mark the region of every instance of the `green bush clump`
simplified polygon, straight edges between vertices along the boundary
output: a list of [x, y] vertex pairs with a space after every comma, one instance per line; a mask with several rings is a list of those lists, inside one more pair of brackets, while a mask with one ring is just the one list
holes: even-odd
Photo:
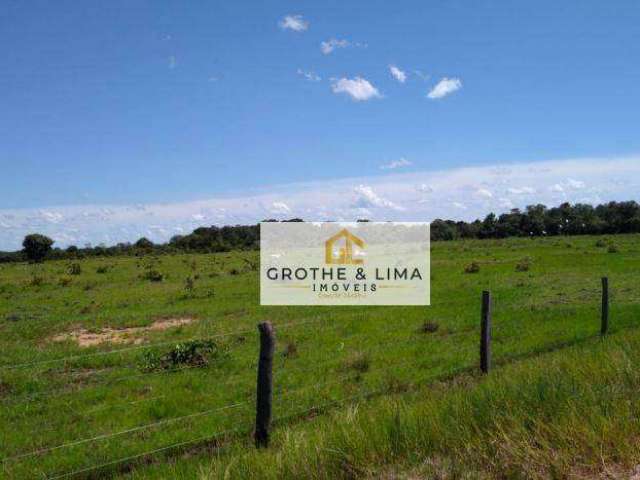
[[474, 261], [469, 264], [465, 266], [464, 271], [466, 273], [478, 273], [480, 270], [480, 266], [478, 262]]
[[140, 366], [142, 370], [149, 371], [174, 370], [184, 366], [201, 367], [207, 366], [212, 359], [217, 358], [223, 353], [219, 345], [211, 340], [195, 340], [178, 343], [166, 353], [161, 353], [157, 351], [149, 351], [144, 354]]
[[153, 282], [162, 282], [165, 278], [164, 274], [153, 268], [148, 268], [141, 276], [142, 280], [147, 280]]
[[517, 272], [525, 272], [529, 271], [531, 264], [531, 260], [528, 256], [517, 263], [515, 268]]
[[619, 252], [619, 248], [614, 244], [612, 244], [608, 247], [607, 252], [610, 253], [617, 253]]
[[82, 271], [80, 264], [76, 262], [69, 264], [67, 271], [69, 275], [80, 275]]
[[41, 276], [37, 275], [33, 275], [28, 282], [28, 285], [31, 286], [36, 287], [41, 286], [44, 282], [44, 278]]
[[419, 330], [423, 333], [434, 333], [439, 329], [439, 325], [437, 322], [431, 321], [425, 321]]

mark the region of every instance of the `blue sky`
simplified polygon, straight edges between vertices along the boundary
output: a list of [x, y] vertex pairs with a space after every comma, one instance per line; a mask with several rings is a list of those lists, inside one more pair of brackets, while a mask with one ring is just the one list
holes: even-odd
[[[0, 43], [5, 47], [0, 75], [0, 191], [0, 248], [18, 248], [21, 236], [32, 229], [48, 230], [60, 243], [128, 241], [145, 232], [159, 241], [191, 225], [259, 220], [264, 214], [392, 217], [402, 210], [408, 219], [429, 220], [436, 214], [467, 218], [483, 207], [499, 210], [548, 196], [548, 189], [564, 185], [565, 200], [630, 198], [638, 194], [628, 185], [637, 179], [631, 173], [580, 178], [583, 168], [542, 180], [531, 171], [531, 178], [497, 192], [471, 178], [427, 202], [433, 209], [421, 211], [398, 203], [399, 190], [388, 190], [385, 197], [371, 185], [395, 185], [395, 176], [402, 175], [404, 184], [430, 189], [429, 178], [461, 178], [456, 172], [479, 167], [484, 172], [506, 165], [519, 171], [535, 162], [583, 160], [593, 166], [614, 158], [632, 169], [640, 149], [637, 114], [640, 103], [640, 4], [632, 1], [529, 2], [483, 1], [171, 2], [109, 1], [5, 2], [0, 7]], [[70, 220], [72, 214], [139, 209], [160, 205], [217, 205], [225, 199], [238, 199], [222, 212], [206, 214], [186, 210], [154, 232], [154, 219], [136, 219], [125, 225], [106, 214], [80, 223]], [[315, 211], [291, 201], [311, 181], [320, 193], [325, 186], [342, 185], [340, 197], [352, 210], [318, 196]], [[496, 202], [479, 205], [470, 193], [485, 189]], [[535, 192], [525, 199], [508, 192], [526, 187]], [[262, 198], [259, 208], [242, 202], [242, 198]], [[474, 204], [462, 210], [453, 204]]]

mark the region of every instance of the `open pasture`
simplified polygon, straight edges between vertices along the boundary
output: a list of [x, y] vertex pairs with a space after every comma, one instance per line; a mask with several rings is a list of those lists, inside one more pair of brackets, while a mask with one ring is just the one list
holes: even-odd
[[274, 414], [276, 431], [356, 402], [369, 402], [388, 395], [407, 396], [433, 381], [474, 373], [477, 367], [481, 291], [490, 290], [493, 296], [493, 362], [507, 364], [567, 345], [585, 343], [600, 332], [600, 277], [608, 276], [611, 290], [611, 333], [640, 326], [640, 235], [439, 242], [432, 243], [431, 307], [260, 307], [256, 252], [101, 258], [0, 265], [0, 454], [4, 478], [103, 478], [126, 475], [167, 478], [163, 466], [184, 462], [185, 451], [201, 460], [211, 458], [215, 446], [235, 445], [249, 448], [254, 415], [255, 383], [258, 347], [257, 322], [268, 320], [276, 326], [277, 346], [274, 367]]

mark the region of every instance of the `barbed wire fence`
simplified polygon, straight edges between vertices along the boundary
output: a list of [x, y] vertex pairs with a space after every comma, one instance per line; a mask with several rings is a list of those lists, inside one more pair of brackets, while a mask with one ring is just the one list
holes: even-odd
[[[215, 386], [234, 395], [234, 401], [208, 406], [206, 397], [194, 396], [204, 408], [118, 429], [101, 431], [52, 444], [35, 441], [32, 449], [12, 452], [0, 459], [2, 470], [8, 478], [34, 477], [52, 479], [93, 477], [98, 471], [108, 475], [129, 469], [141, 460], [198, 448], [224, 448], [227, 439], [252, 439], [258, 448], [268, 448], [274, 428], [345, 404], [395, 392], [402, 392], [436, 381], [452, 378], [463, 373], [489, 374], [495, 366], [527, 356], [575, 344], [593, 338], [606, 336], [615, 324], [619, 329], [633, 327], [633, 323], [617, 325], [610, 313], [609, 279], [602, 278], [598, 328], [559, 338], [524, 351], [493, 348], [509, 345], [509, 340], [546, 337], [542, 330], [531, 327], [514, 333], [511, 327], [495, 323], [496, 305], [507, 308], [510, 302], [498, 303], [489, 291], [482, 292], [479, 320], [475, 327], [440, 333], [436, 338], [442, 341], [429, 344], [432, 355], [418, 358], [411, 349], [421, 347], [417, 335], [422, 327], [411, 324], [408, 330], [394, 326], [372, 346], [371, 333], [359, 333], [344, 339], [339, 350], [332, 350], [333, 358], [327, 359], [320, 345], [310, 355], [314, 366], [294, 366], [274, 361], [278, 333], [297, 332], [300, 327], [312, 327], [311, 334], [322, 328], [325, 332], [346, 327], [319, 316], [275, 325], [269, 322], [261, 322], [257, 329], [242, 329], [217, 334], [207, 338], [252, 336], [260, 346], [256, 361], [230, 374]], [[72, 375], [71, 366], [109, 355], [125, 356], [135, 352], [174, 345], [176, 341], [165, 341], [104, 351], [0, 366], [0, 373], [35, 369], [36, 376], [62, 365], [61, 371]], [[8, 408], [15, 414], [29, 416], [39, 404], [79, 393], [80, 388], [49, 389], [1, 402], [0, 406]], [[88, 422], [97, 414], [114, 409], [127, 409], [166, 398], [168, 393], [98, 405], [82, 410], [69, 403], [75, 421]], [[139, 383], [167, 373], [181, 373], [200, 370], [200, 365], [187, 365], [166, 371], [138, 373], [99, 379], [88, 386], [103, 388], [133, 380]], [[147, 447], [136, 453], [114, 455], [108, 444], [132, 438]], [[77, 451], [66, 463], [46, 458], [82, 448], [91, 449], [90, 464], [79, 466]], [[36, 433], [62, 432], [65, 425], [53, 423], [41, 426]], [[470, 305], [466, 302], [442, 302], [439, 306]], [[166, 432], [155, 444], [151, 432]], [[247, 374], [247, 368], [257, 369], [257, 376], [252, 379]], [[136, 368], [136, 364], [128, 364], [117, 371]], [[171, 427], [181, 427], [186, 431], [168, 432]], [[361, 357], [351, 358], [352, 352], [360, 353]], [[240, 392], [231, 390], [231, 386], [239, 386]], [[392, 359], [384, 355], [393, 351]], [[109, 366], [101, 372], [112, 372]], [[211, 433], [199, 434], [209, 428]], [[345, 367], [346, 360], [353, 364]]]

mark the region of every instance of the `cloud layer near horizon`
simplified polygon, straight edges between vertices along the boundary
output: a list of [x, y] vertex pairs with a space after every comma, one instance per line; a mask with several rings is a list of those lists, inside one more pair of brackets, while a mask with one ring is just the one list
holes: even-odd
[[145, 236], [156, 242], [166, 241], [174, 235], [190, 233], [193, 229], [204, 225], [251, 224], [267, 218], [284, 218], [300, 217], [306, 220], [354, 220], [360, 218], [375, 220], [429, 221], [438, 218], [474, 220], [492, 211], [498, 213], [535, 203], [553, 206], [566, 201], [596, 204], [612, 200], [639, 200], [640, 187], [640, 157], [592, 158], [461, 168], [438, 171], [427, 171], [282, 185], [215, 198], [169, 204], [64, 206], [33, 209], [0, 210], [0, 250], [18, 250], [25, 234], [36, 232], [45, 234], [56, 240], [56, 246], [127, 242]]

